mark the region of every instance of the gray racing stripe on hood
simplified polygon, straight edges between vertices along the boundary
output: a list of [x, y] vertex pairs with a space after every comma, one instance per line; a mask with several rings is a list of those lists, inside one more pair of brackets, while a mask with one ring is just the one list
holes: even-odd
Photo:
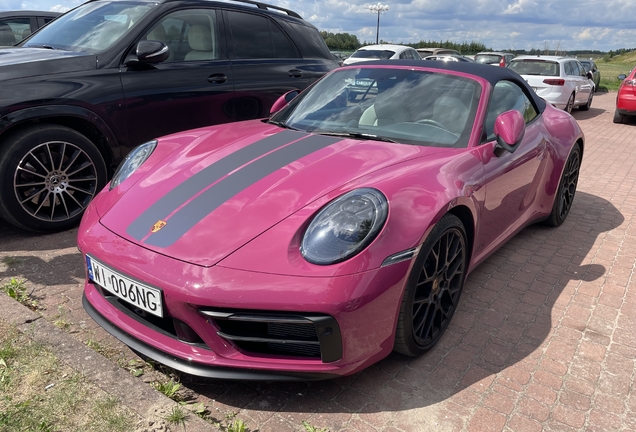
[[316, 135], [312, 135], [307, 138], [284, 147], [261, 158], [235, 172], [217, 183], [188, 203], [169, 219], [168, 224], [161, 230], [153, 234], [146, 240], [146, 244], [165, 248], [173, 244], [195, 225], [217, 208], [237, 194], [267, 176], [293, 162], [342, 140], [337, 138]]
[[150, 228], [158, 221], [164, 219], [178, 208], [204, 189], [232, 171], [275, 149], [307, 136], [308, 135], [299, 132], [284, 130], [284, 131], [260, 140], [230, 154], [197, 173], [183, 182], [167, 193], [145, 211], [127, 227], [127, 234], [140, 241], [150, 232]]

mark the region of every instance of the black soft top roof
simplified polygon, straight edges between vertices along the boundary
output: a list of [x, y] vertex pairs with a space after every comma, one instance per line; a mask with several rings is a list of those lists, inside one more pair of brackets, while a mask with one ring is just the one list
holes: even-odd
[[507, 68], [502, 67], [470, 62], [452, 62], [434, 61], [412, 60], [378, 60], [350, 65], [350, 67], [360, 67], [380, 65], [393, 66], [409, 66], [421, 68], [435, 69], [456, 71], [474, 75], [484, 78], [493, 86], [498, 82], [502, 80], [506, 80], [514, 82], [524, 89], [526, 95], [534, 101], [540, 112], [544, 111], [546, 102], [535, 93], [521, 76], [512, 70]]

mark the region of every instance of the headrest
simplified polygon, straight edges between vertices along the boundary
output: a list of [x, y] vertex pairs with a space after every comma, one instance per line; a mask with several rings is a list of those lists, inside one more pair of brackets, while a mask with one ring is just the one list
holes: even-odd
[[191, 49], [199, 51], [212, 51], [213, 47], [210, 28], [202, 25], [195, 25], [190, 28], [188, 39]]

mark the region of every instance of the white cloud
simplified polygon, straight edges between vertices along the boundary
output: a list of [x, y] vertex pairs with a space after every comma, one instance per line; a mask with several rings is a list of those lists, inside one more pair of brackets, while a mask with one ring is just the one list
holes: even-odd
[[[634, 46], [636, 38], [636, 23], [631, 12], [636, 5], [636, 0], [458, 0], [452, 1], [430, 0], [398, 0], [394, 2], [380, 0], [384, 4], [388, 4], [391, 9], [380, 18], [380, 37], [384, 40], [398, 42], [416, 42], [420, 40], [450, 40], [454, 42], [476, 41], [494, 49], [510, 49], [512, 42], [517, 49], [542, 48], [545, 41], [561, 42], [561, 47], [568, 50], [589, 49], [608, 50]], [[350, 33], [357, 35], [360, 40], [375, 41], [377, 17], [368, 10], [369, 4], [375, 4], [378, 0], [262, 0], [295, 11], [321, 30]], [[62, 11], [76, 6], [86, 0], [0, 0], [0, 10], [12, 10], [25, 9]]]
[[62, 13], [67, 11], [71, 9], [69, 7], [58, 4], [59, 5], [52, 6], [49, 10], [49, 11], [54, 12], [60, 12]]

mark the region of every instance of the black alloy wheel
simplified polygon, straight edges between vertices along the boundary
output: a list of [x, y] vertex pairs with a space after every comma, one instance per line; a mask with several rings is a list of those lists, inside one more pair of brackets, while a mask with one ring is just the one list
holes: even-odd
[[551, 213], [546, 221], [547, 225], [556, 227], [562, 224], [567, 217], [571, 209], [575, 196], [578, 180], [581, 161], [581, 151], [578, 142], [574, 146], [565, 164], [558, 188], [555, 195], [555, 199]]
[[412, 356], [420, 355], [430, 349], [439, 341], [449, 324], [457, 308], [466, 276], [467, 266], [467, 242], [464, 228], [460, 220], [452, 214], [446, 214], [435, 226], [421, 248], [407, 283], [400, 312], [394, 349], [401, 353]]
[[11, 223], [24, 229], [35, 231], [55, 231], [68, 228], [77, 223], [91, 200], [106, 183], [106, 168], [102, 156], [94, 145], [82, 135], [71, 129], [58, 126], [45, 126], [27, 130], [11, 137], [0, 159], [0, 166], [3, 183], [0, 189], [0, 214]]

